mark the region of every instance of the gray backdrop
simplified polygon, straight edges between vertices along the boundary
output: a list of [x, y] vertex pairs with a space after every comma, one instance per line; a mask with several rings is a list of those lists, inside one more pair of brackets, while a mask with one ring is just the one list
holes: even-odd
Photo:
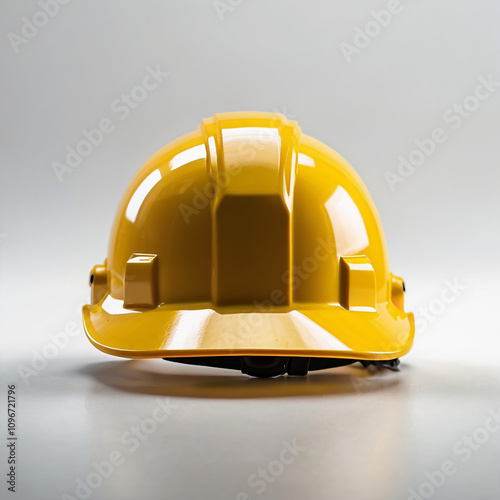
[[[17, 498], [162, 498], [437, 498], [499, 498], [500, 435], [492, 421], [500, 420], [499, 335], [499, 261], [500, 5], [495, 1], [252, 1], [248, 0], [144, 1], [3, 1], [0, 20], [2, 75], [0, 202], [0, 292], [2, 436], [7, 434], [7, 384], [17, 385]], [[201, 119], [219, 111], [274, 110], [298, 121], [304, 131], [338, 150], [358, 171], [373, 196], [384, 224], [392, 271], [403, 276], [408, 286], [407, 307], [415, 312], [418, 326], [413, 351], [404, 358], [401, 373], [368, 373], [353, 367], [313, 375], [305, 379], [251, 380], [222, 370], [173, 366], [160, 361], [121, 362], [96, 351], [84, 338], [79, 310], [88, 300], [88, 272], [105, 258], [110, 228], [119, 200], [137, 169], [160, 147], [197, 127]], [[68, 165], [66, 156], [104, 119], [109, 131], [84, 157]], [[156, 88], [145, 92], [136, 88], [148, 72], [156, 73]], [[105, 463], [113, 453], [122, 454], [108, 475]], [[7, 451], [0, 456], [3, 471], [7, 472]], [[145, 432], [132, 439], [134, 425]], [[152, 418], [162, 412], [166, 421]]]

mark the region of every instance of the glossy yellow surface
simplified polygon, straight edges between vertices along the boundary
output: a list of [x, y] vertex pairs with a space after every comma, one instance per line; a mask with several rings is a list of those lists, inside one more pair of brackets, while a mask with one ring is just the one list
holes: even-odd
[[[226, 113], [204, 120], [199, 130], [172, 142], [153, 156], [134, 177], [121, 202], [113, 225], [106, 268], [105, 295], [92, 290], [92, 296], [102, 298], [83, 308], [84, 324], [89, 340], [102, 351], [123, 357], [173, 357], [225, 355], [317, 356], [356, 359], [393, 359], [410, 351], [414, 332], [413, 314], [402, 311], [402, 280], [390, 274], [382, 227], [375, 206], [359, 176], [342, 157], [322, 143], [302, 134], [297, 124], [281, 115], [266, 113]], [[136, 268], [143, 264], [129, 261], [134, 254], [147, 254], [157, 269]]]

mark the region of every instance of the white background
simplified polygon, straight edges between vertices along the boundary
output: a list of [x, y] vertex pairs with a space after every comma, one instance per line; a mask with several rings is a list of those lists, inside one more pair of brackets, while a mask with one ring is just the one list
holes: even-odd
[[[286, 498], [407, 499], [413, 489], [424, 499], [500, 498], [500, 432], [482, 430], [489, 417], [500, 412], [499, 268], [500, 86], [459, 122], [454, 104], [474, 106], [473, 95], [482, 78], [500, 82], [500, 7], [497, 1], [402, 1], [386, 26], [369, 25], [375, 35], [347, 58], [343, 51], [379, 12], [389, 5], [383, 1], [188, 1], [72, 1], [62, 6], [38, 31], [17, 45], [26, 21], [41, 20], [39, 3], [3, 1], [0, 21], [1, 95], [0, 243], [1, 417], [0, 439], [6, 440], [7, 383], [16, 383], [18, 400], [17, 495], [10, 494], [2, 479], [0, 498], [59, 499], [65, 494], [96, 499], [182, 498], [187, 499]], [[402, 361], [400, 373], [370, 372], [354, 366], [312, 374], [305, 379], [289, 378], [258, 380], [223, 370], [177, 366], [163, 361], [121, 361], [96, 351], [85, 338], [81, 325], [81, 306], [88, 301], [88, 272], [105, 258], [111, 222], [121, 196], [136, 171], [159, 147], [197, 127], [201, 119], [216, 112], [242, 110], [279, 111], [298, 121], [303, 131], [338, 150], [358, 171], [373, 196], [384, 225], [392, 270], [407, 282], [407, 308], [416, 312], [418, 326], [414, 348]], [[116, 128], [75, 168], [58, 179], [52, 167], [83, 139], [82, 130], [95, 128], [103, 117], [111, 120]], [[170, 74], [122, 120], [111, 105], [143, 81], [148, 65]], [[447, 139], [391, 189], [386, 172], [397, 173], [401, 155], [406, 159], [435, 128], [442, 128]], [[96, 462], [107, 460], [114, 451], [124, 457], [107, 478], [97, 478], [90, 491], [76, 491], [78, 480], [86, 481]], [[134, 426], [148, 425], [155, 425], [136, 450], [127, 439]], [[163, 423], [147, 420], [159, 413], [158, 400], [176, 407]], [[452, 461], [451, 475], [434, 474], [435, 487], [427, 476]], [[259, 469], [268, 470], [272, 481], [255, 483]], [[300, 448], [296, 457], [281, 452], [295, 441]], [[3, 443], [0, 468], [5, 479], [7, 456]], [[64, 347], [52, 349], [55, 334]]]

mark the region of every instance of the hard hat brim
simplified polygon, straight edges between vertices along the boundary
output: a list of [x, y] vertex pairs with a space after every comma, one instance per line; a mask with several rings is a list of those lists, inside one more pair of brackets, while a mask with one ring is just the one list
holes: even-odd
[[86, 334], [92, 344], [104, 353], [127, 358], [148, 358], [240, 355], [301, 356], [369, 360], [382, 360], [398, 358], [407, 353], [412, 345], [415, 327], [413, 314], [402, 312], [390, 302], [377, 304], [377, 310], [349, 311], [336, 304], [318, 306], [299, 304], [293, 310], [274, 307], [272, 311], [253, 311], [241, 312], [241, 308], [231, 307], [215, 310], [211, 304], [165, 305], [152, 309], [123, 309], [123, 302], [107, 295], [97, 304], [83, 306], [83, 319]]

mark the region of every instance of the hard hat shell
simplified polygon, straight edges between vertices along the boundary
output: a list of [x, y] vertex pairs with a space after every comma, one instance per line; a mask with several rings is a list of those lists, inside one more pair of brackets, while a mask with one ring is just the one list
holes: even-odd
[[382, 227], [374, 203], [359, 176], [341, 156], [322, 143], [301, 133], [297, 123], [277, 114], [248, 112], [218, 114], [204, 121], [198, 130], [174, 141], [152, 156], [134, 177], [119, 206], [111, 234], [108, 257], [104, 265], [95, 266], [91, 274], [92, 304], [82, 307], [86, 334], [93, 345], [108, 354], [131, 358], [189, 358], [213, 356], [281, 356], [359, 360], [392, 360], [409, 352], [414, 336], [414, 314], [404, 312], [404, 282], [390, 272]]

